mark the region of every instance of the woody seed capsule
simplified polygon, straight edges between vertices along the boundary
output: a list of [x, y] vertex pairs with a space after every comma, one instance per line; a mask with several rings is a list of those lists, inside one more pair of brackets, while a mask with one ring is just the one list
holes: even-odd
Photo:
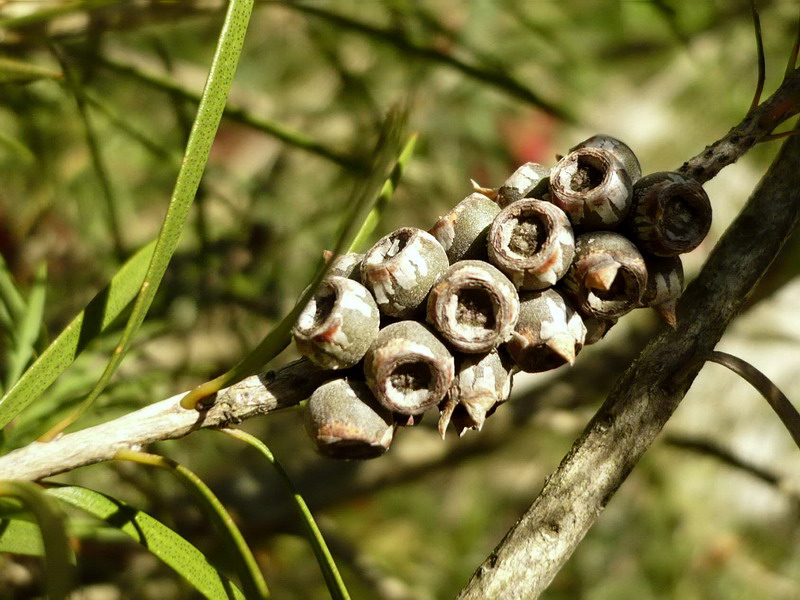
[[573, 364], [576, 356], [584, 345], [586, 330], [582, 318], [561, 293], [552, 288], [540, 291], [523, 293], [520, 299], [520, 319], [507, 347], [509, 354], [521, 370], [528, 372], [540, 372], [556, 368], [564, 364]]
[[525, 198], [537, 185], [543, 179], [549, 176], [549, 169], [537, 163], [529, 162], [519, 167], [504, 183], [498, 190], [496, 202], [502, 209], [514, 202]]
[[594, 317], [583, 315], [583, 321], [587, 331], [584, 343], [584, 347], [596, 343], [605, 337], [607, 333], [618, 321], [618, 319], [598, 319]]
[[550, 177], [550, 200], [567, 213], [574, 227], [581, 230], [611, 228], [619, 224], [627, 215], [631, 202], [632, 184], [630, 176], [622, 164], [609, 152], [600, 148], [584, 147], [571, 152], [560, 161], [552, 171]]
[[568, 218], [557, 206], [543, 200], [525, 199], [511, 204], [500, 212], [491, 226], [487, 239], [489, 260], [509, 277], [515, 286], [524, 290], [542, 289], [553, 285], [564, 275], [573, 259], [574, 251], [574, 237]]
[[[352, 279], [361, 283], [361, 277], [360, 268], [365, 254], [353, 253], [340, 254], [333, 262], [328, 272], [327, 277], [338, 276]], [[327, 250], [323, 252], [323, 258], [327, 261], [329, 261], [333, 253]]]
[[463, 352], [472, 353], [488, 352], [508, 339], [519, 317], [519, 303], [517, 291], [505, 275], [491, 265], [482, 261], [470, 260], [457, 262], [448, 269], [437, 284], [432, 288], [427, 305], [427, 320], [452, 347]]
[[637, 181], [633, 188], [633, 203], [626, 225], [637, 245], [644, 251], [659, 256], [673, 256], [691, 251], [701, 243], [709, 231], [712, 218], [712, 211], [709, 198], [700, 184], [675, 172], [658, 172], [646, 176]]
[[399, 318], [409, 318], [422, 310], [429, 291], [439, 276], [450, 265], [442, 245], [430, 233], [406, 226], [380, 239], [366, 254], [362, 262], [361, 270], [363, 283], [372, 292], [381, 311], [386, 315]]
[[444, 439], [447, 426], [452, 421], [460, 436], [468, 429], [481, 429], [489, 413], [499, 404], [506, 401], [510, 393], [512, 381], [513, 363], [505, 353], [495, 349], [488, 353], [458, 356], [456, 360], [456, 374], [447, 398], [439, 405], [440, 413], [438, 428], [440, 434]]
[[338, 276], [325, 278], [314, 295], [300, 315], [293, 330], [294, 340], [299, 352], [321, 367], [327, 369], [342, 369], [352, 367], [361, 360], [378, 333], [380, 317], [377, 305], [367, 289], [356, 281]]
[[620, 140], [611, 136], [604, 134], [597, 134], [572, 147], [569, 152], [588, 147], [596, 148], [608, 151], [617, 158], [629, 174], [631, 179], [634, 183], [642, 176], [641, 167], [638, 158], [629, 146]]
[[646, 255], [645, 259], [648, 275], [647, 287], [641, 301], [642, 306], [648, 306], [652, 308], [672, 327], [676, 327], [676, 306], [683, 289], [684, 275], [680, 256], [668, 257], [658, 257]]
[[444, 249], [451, 264], [460, 260], [471, 259], [484, 259], [486, 254], [486, 237], [490, 226], [500, 209], [494, 202], [484, 195], [476, 192], [470, 195], [463, 200], [444, 216], [440, 218], [429, 232], [437, 239]]
[[427, 327], [416, 321], [399, 321], [383, 328], [365, 357], [364, 371], [368, 385], [379, 402], [388, 409], [402, 415], [418, 415], [439, 403], [448, 391], [454, 376], [454, 358], [444, 345]]
[[392, 441], [394, 429], [391, 413], [383, 407], [379, 405], [364, 382], [345, 378], [333, 380], [317, 388], [309, 400], [305, 410], [305, 427], [320, 453], [331, 458], [344, 459], [367, 459], [379, 456], [387, 451]]
[[647, 285], [647, 273], [643, 257], [634, 244], [620, 234], [607, 231], [597, 231], [577, 236], [575, 258], [561, 284], [564, 293], [575, 305], [582, 314], [604, 320], [615, 319], [625, 314], [638, 306]]

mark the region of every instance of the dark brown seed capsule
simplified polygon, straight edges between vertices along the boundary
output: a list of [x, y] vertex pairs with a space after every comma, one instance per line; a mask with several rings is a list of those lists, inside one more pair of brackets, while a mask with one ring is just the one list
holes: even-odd
[[493, 266], [483, 261], [472, 260], [457, 262], [448, 269], [431, 291], [427, 305], [427, 320], [453, 348], [466, 353], [485, 353], [498, 346], [509, 338], [519, 316], [519, 301], [516, 289], [506, 276]]
[[523, 293], [520, 298], [520, 319], [507, 347], [509, 354], [520, 369], [527, 372], [540, 372], [556, 368], [565, 364], [573, 364], [577, 354], [583, 347], [586, 334], [586, 330], [581, 317], [569, 301], [553, 288], [540, 291]]
[[[353, 253], [347, 253], [337, 256], [329, 270], [326, 276], [339, 276], [352, 279], [361, 282], [361, 263], [365, 254]], [[330, 251], [323, 251], [323, 257], [325, 261], [329, 261], [334, 254]]]
[[574, 237], [568, 218], [559, 208], [548, 202], [534, 199], [525, 199], [513, 203], [500, 212], [489, 230], [487, 245], [490, 262], [506, 274], [516, 287], [525, 290], [542, 289], [551, 286], [563, 276], [573, 259], [574, 251]]
[[447, 426], [452, 421], [460, 436], [469, 428], [480, 430], [489, 412], [497, 405], [507, 400], [511, 390], [513, 363], [504, 354], [494, 350], [487, 354], [461, 356], [457, 358], [456, 374], [448, 396], [440, 405], [440, 418], [438, 424], [438, 432], [444, 439]]
[[620, 317], [638, 306], [647, 284], [647, 272], [643, 257], [634, 244], [620, 234], [606, 231], [596, 231], [576, 237], [576, 250], [574, 260], [561, 284], [564, 292], [582, 314], [606, 320]]
[[673, 256], [691, 251], [701, 243], [709, 231], [712, 219], [712, 210], [708, 196], [700, 184], [674, 172], [659, 172], [644, 176], [633, 187], [633, 204], [626, 225], [632, 237], [643, 251], [659, 256]]
[[497, 203], [502, 209], [514, 202], [525, 198], [529, 193], [541, 180], [549, 175], [549, 169], [537, 163], [529, 162], [519, 167], [504, 183], [498, 190], [496, 200]]
[[429, 232], [437, 239], [444, 249], [451, 264], [460, 260], [473, 259], [484, 259], [486, 255], [486, 238], [489, 228], [500, 209], [494, 202], [484, 195], [479, 193], [473, 193], [459, 203], [448, 213], [439, 219]]
[[363, 284], [372, 292], [379, 307], [385, 315], [400, 318], [407, 318], [422, 311], [429, 291], [442, 272], [448, 267], [449, 263], [446, 253], [440, 243], [430, 233], [406, 226], [380, 239], [367, 253], [363, 259], [361, 268]]
[[331, 381], [317, 388], [309, 400], [305, 412], [305, 427], [320, 453], [331, 458], [344, 459], [367, 459], [382, 455], [387, 451], [392, 441], [394, 429], [391, 412], [379, 405], [364, 382], [344, 378]]
[[586, 147], [571, 152], [560, 161], [552, 171], [550, 177], [550, 200], [567, 213], [574, 227], [582, 230], [611, 228], [621, 223], [626, 216], [630, 207], [632, 185], [630, 176], [623, 166], [610, 152], [597, 148]]
[[377, 338], [365, 356], [364, 367], [367, 383], [379, 402], [391, 411], [404, 415], [417, 415], [438, 404], [449, 390], [454, 374], [454, 360], [449, 351], [429, 329], [417, 321], [400, 321], [387, 326], [380, 331]]
[[293, 330], [294, 339], [299, 352], [321, 367], [327, 369], [342, 369], [352, 367], [361, 360], [378, 334], [380, 316], [377, 305], [367, 289], [355, 280], [335, 276], [325, 278], [314, 295], [300, 315]]
[[672, 327], [676, 327], [676, 306], [682, 292], [684, 279], [683, 267], [680, 257], [657, 257], [647, 255], [645, 259], [648, 275], [648, 284], [641, 301], [641, 305], [651, 307]]
[[584, 346], [587, 346], [596, 343], [605, 337], [606, 333], [618, 322], [618, 319], [599, 319], [589, 316], [583, 316], [583, 320], [587, 331]]
[[617, 158], [627, 171], [631, 179], [634, 184], [641, 176], [641, 167], [638, 158], [629, 146], [620, 140], [611, 136], [604, 134], [597, 134], [571, 148], [570, 152], [586, 147], [597, 148], [608, 151]]

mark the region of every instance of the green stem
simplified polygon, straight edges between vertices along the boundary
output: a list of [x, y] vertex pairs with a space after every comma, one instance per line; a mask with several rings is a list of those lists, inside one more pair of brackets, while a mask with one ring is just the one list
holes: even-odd
[[243, 431], [229, 428], [225, 428], [217, 430], [245, 442], [259, 451], [274, 468], [284, 483], [294, 503], [296, 509], [307, 531], [311, 545], [326, 582], [329, 591], [335, 600], [349, 600], [350, 596], [333, 558], [315, 521], [307, 504], [282, 466], [268, 447], [262, 442], [253, 436]]

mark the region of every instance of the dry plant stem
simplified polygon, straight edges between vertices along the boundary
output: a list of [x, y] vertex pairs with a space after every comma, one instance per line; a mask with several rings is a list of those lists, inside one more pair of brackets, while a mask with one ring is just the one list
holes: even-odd
[[702, 184], [716, 176], [722, 168], [734, 163], [754, 145], [769, 138], [770, 134], [782, 123], [800, 112], [800, 69], [794, 69], [783, 82], [776, 92], [758, 106], [748, 112], [743, 121], [734, 127], [721, 139], [709, 146], [702, 152], [682, 165], [678, 171], [682, 174]]
[[663, 329], [615, 384], [609, 396], [556, 471], [548, 479], [540, 495], [473, 576], [458, 598], [536, 598], [549, 585], [627, 476], [676, 409], [700, 368], [694, 358], [710, 353], [800, 219], [800, 138], [790, 138], [747, 204], [711, 254], [698, 278], [689, 285], [678, 308], [677, 329]]
[[128, 449], [139, 450], [151, 443], [182, 437], [198, 429], [225, 426], [297, 404], [311, 395], [316, 388], [335, 375], [319, 369], [303, 358], [278, 370], [251, 377], [219, 392], [213, 406], [206, 412], [182, 409], [179, 403], [185, 392], [105, 423], [62, 436], [50, 442], [35, 442], [0, 457], [0, 479], [35, 480], [65, 472], [79, 467], [112, 459], [119, 450]]

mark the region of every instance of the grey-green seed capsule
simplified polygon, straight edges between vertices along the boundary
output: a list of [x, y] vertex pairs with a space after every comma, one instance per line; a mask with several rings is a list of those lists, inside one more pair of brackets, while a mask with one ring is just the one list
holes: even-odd
[[585, 147], [597, 148], [608, 151], [616, 157], [622, 164], [630, 176], [632, 182], [636, 182], [642, 176], [641, 167], [638, 158], [629, 146], [620, 140], [606, 134], [597, 134], [572, 147], [569, 152]]
[[633, 204], [625, 226], [632, 237], [643, 251], [659, 256], [672, 256], [688, 252], [697, 247], [705, 238], [710, 228], [712, 219], [712, 211], [709, 198], [700, 184], [675, 172], [659, 172], [644, 176], [633, 186]]
[[647, 284], [647, 272], [643, 257], [635, 245], [623, 236], [617, 233], [606, 231], [597, 231], [577, 236], [575, 257], [566, 275], [560, 283], [565, 294], [583, 314], [606, 320], [620, 317], [638, 306]]
[[451, 264], [460, 260], [471, 259], [484, 259], [486, 255], [486, 238], [489, 228], [500, 209], [494, 202], [484, 195], [476, 192], [467, 197], [459, 203], [448, 213], [439, 219], [429, 232], [436, 238], [445, 250]]
[[586, 330], [582, 318], [567, 299], [554, 288], [540, 291], [523, 293], [520, 298], [520, 320], [507, 346], [507, 350], [518, 367], [525, 372], [540, 372], [556, 368], [565, 364], [573, 364], [576, 356], [584, 345]]
[[519, 314], [518, 294], [514, 286], [502, 272], [486, 262], [474, 260], [458, 261], [448, 269], [430, 292], [427, 305], [427, 320], [453, 348], [466, 353], [485, 353], [507, 341], [516, 324]]
[[[338, 256], [334, 261], [328, 272], [328, 276], [339, 276], [352, 279], [361, 283], [361, 264], [365, 254], [353, 253], [347, 253]], [[333, 254], [329, 251], [324, 251], [323, 256], [327, 262]]]
[[454, 376], [454, 358], [444, 345], [428, 328], [416, 321], [400, 321], [387, 326], [380, 331], [377, 338], [365, 356], [364, 371], [368, 385], [380, 403], [393, 412], [403, 415], [417, 415], [438, 404], [448, 391]]
[[487, 245], [490, 262], [504, 272], [516, 287], [523, 290], [543, 289], [552, 286], [564, 275], [573, 259], [574, 251], [574, 237], [568, 218], [557, 206], [543, 200], [525, 199], [513, 203], [500, 212], [493, 223], [487, 238]]
[[378, 307], [367, 289], [356, 281], [342, 277], [336, 276], [326, 278], [299, 317], [293, 331], [295, 343], [300, 353], [322, 368], [329, 369], [342, 369], [352, 367], [361, 360], [378, 334], [380, 318]]
[[440, 275], [450, 265], [443, 246], [431, 235], [419, 229], [406, 226], [380, 239], [367, 253], [363, 259], [361, 268], [363, 284], [372, 292], [381, 311], [386, 315], [399, 318], [407, 318], [419, 313], [423, 309], [428, 293]]
[[549, 176], [549, 169], [537, 163], [529, 162], [519, 167], [504, 183], [498, 190], [496, 202], [502, 209], [514, 202], [525, 198], [541, 180]]
[[645, 259], [648, 275], [648, 282], [646, 290], [641, 300], [641, 304], [652, 308], [672, 327], [676, 327], [676, 310], [677, 302], [682, 293], [684, 278], [682, 263], [679, 256], [669, 257], [658, 257], [646, 255]]
[[438, 424], [439, 432], [443, 439], [448, 425], [451, 421], [461, 436], [468, 429], [480, 430], [491, 411], [499, 404], [506, 401], [511, 391], [513, 364], [507, 356], [496, 349], [486, 354], [463, 355], [456, 358], [456, 374], [448, 396], [440, 405], [440, 418]]
[[632, 184], [630, 176], [623, 166], [610, 152], [597, 148], [586, 147], [577, 149], [561, 159], [550, 174], [550, 200], [568, 214], [574, 228], [583, 230], [612, 228], [622, 222], [630, 208], [632, 196]]
[[391, 413], [377, 402], [364, 382], [344, 378], [331, 381], [317, 388], [309, 400], [305, 410], [305, 427], [320, 453], [331, 458], [344, 459], [367, 459], [379, 456], [387, 451], [392, 441], [394, 429]]

